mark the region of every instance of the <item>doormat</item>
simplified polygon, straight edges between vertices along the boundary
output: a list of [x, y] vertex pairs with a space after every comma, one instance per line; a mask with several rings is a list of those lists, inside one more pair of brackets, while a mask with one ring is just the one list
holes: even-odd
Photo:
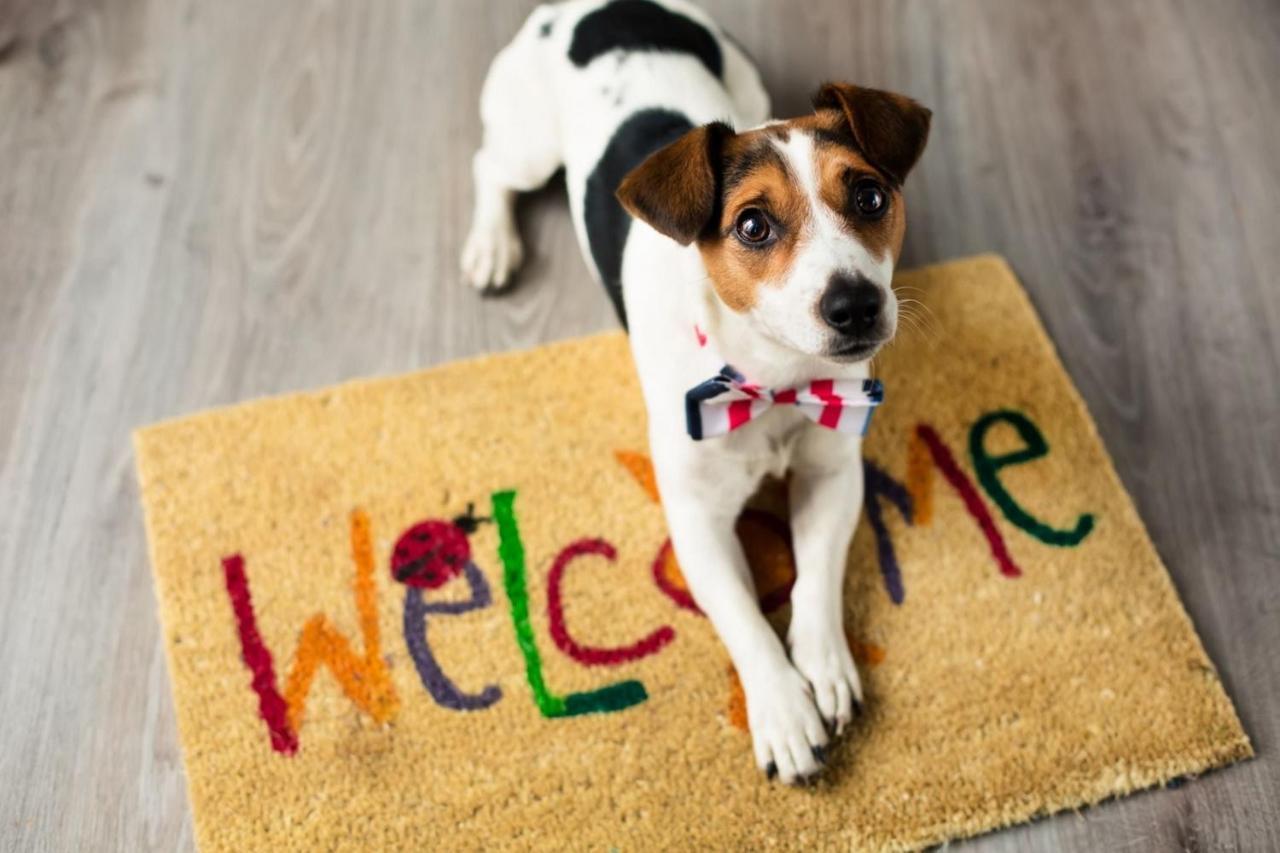
[[[974, 834], [1198, 773], [1251, 755], [1251, 746], [1089, 418], [1018, 282], [1000, 258], [980, 257], [901, 274], [895, 284], [927, 321], [924, 330], [905, 329], [875, 366], [887, 390], [865, 446], [865, 515], [851, 548], [846, 594], [848, 636], [866, 687], [866, 711], [833, 751], [825, 778], [800, 790], [768, 782], [753, 765], [742, 695], [725, 653], [688, 593], [668, 540], [646, 446], [646, 417], [625, 338], [615, 333], [208, 412], [139, 430], [135, 439], [147, 527], [198, 843], [203, 850], [430, 849], [914, 848]], [[764, 608], [783, 626], [793, 570], [785, 510], [768, 488], [739, 521]]]

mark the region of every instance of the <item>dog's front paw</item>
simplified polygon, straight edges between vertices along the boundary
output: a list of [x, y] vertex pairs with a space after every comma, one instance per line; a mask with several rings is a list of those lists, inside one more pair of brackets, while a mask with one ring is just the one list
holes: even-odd
[[514, 222], [498, 221], [476, 221], [464, 245], [461, 260], [461, 270], [472, 287], [482, 290], [501, 287], [506, 284], [523, 259], [523, 246]]
[[771, 779], [775, 775], [788, 785], [806, 782], [819, 773], [825, 763], [825, 749], [829, 738], [805, 679], [790, 666], [778, 673], [744, 684], [749, 722], [757, 764]]
[[856, 714], [861, 713], [862, 689], [859, 676], [846, 639], [840, 631], [804, 629], [793, 624], [789, 644], [792, 663], [811, 687], [816, 705], [825, 720], [840, 735]]

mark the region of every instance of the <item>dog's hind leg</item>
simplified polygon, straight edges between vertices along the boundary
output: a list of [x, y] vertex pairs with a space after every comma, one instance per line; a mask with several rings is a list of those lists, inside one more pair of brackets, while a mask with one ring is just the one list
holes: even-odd
[[475, 208], [471, 227], [462, 252], [461, 268], [468, 282], [481, 289], [504, 286], [523, 260], [523, 249], [515, 218], [516, 193], [538, 189], [560, 167], [562, 160], [555, 99], [550, 87], [547, 49], [543, 43], [556, 14], [554, 7], [543, 6], [535, 10], [512, 42], [496, 56], [490, 68], [479, 100], [484, 142], [474, 158]]

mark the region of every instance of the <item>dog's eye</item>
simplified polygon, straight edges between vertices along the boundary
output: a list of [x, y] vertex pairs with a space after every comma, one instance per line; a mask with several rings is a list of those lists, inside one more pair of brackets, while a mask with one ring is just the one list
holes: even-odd
[[759, 244], [768, 240], [771, 235], [771, 229], [767, 218], [762, 211], [756, 208], [748, 208], [739, 215], [735, 225], [736, 234], [743, 242], [751, 244]]
[[888, 206], [888, 195], [885, 189], [876, 181], [863, 178], [853, 185], [852, 196], [856, 210], [862, 217], [870, 219], [878, 219], [883, 215]]

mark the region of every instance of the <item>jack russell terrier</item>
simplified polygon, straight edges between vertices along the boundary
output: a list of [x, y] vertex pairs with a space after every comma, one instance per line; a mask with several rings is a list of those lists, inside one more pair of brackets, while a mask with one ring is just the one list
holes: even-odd
[[[905, 96], [843, 84], [824, 85], [814, 98], [813, 115], [769, 122], [769, 99], [747, 55], [704, 12], [680, 0], [573, 0], [536, 9], [513, 40], [493, 61], [480, 98], [484, 142], [474, 159], [476, 215], [462, 255], [462, 272], [479, 289], [503, 286], [522, 260], [514, 210], [516, 193], [539, 188], [563, 165], [577, 236], [629, 334], [648, 413], [651, 450], [673, 545], [695, 601], [717, 630], [741, 678], [758, 767], [790, 784], [818, 774], [829, 742], [860, 710], [862, 686], [843, 631], [843, 588], [847, 556], [863, 499], [861, 434], [881, 393], [869, 376], [869, 359], [895, 334], [899, 307], [890, 283], [906, 229], [901, 185], [925, 147], [931, 112]], [[785, 647], [762, 613], [734, 521], [765, 475], [787, 476], [797, 574]]]

